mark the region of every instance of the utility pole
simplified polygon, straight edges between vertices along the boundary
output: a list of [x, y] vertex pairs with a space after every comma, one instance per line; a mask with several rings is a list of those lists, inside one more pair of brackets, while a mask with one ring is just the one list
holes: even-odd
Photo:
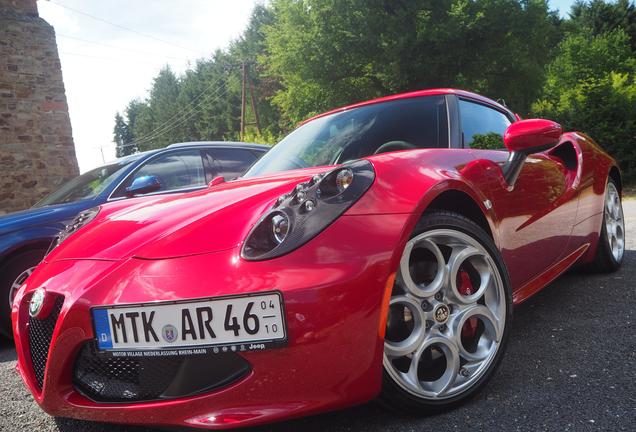
[[[249, 124], [255, 124], [259, 134], [261, 134], [260, 120], [259, 116], [252, 83], [249, 77], [248, 70], [249, 64], [244, 61], [241, 63], [242, 69], [242, 91], [241, 114], [240, 139], [243, 140], [245, 132], [245, 127]], [[249, 87], [251, 106], [255, 119], [255, 123], [248, 123], [246, 116], [246, 99], [248, 87]]]
[[255, 124], [258, 131], [259, 135], [262, 135], [260, 126], [260, 122], [256, 103], [255, 102], [254, 92], [253, 87], [251, 80], [249, 80], [249, 89], [250, 93], [252, 110], [254, 114], [255, 120]]

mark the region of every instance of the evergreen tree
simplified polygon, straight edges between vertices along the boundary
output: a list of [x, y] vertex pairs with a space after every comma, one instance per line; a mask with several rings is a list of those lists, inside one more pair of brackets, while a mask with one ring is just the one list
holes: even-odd
[[118, 158], [132, 154], [136, 152], [135, 146], [130, 144], [132, 136], [129, 129], [128, 125], [124, 119], [118, 111], [115, 117], [115, 124], [113, 132], [113, 140], [116, 145], [116, 156]]

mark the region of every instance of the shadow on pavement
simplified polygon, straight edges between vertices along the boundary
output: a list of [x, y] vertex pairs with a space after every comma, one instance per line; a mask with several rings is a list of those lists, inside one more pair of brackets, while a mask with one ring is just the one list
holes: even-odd
[[121, 426], [95, 422], [83, 421], [65, 418], [55, 418], [54, 420], [56, 428], [61, 432], [101, 432], [108, 431], [119, 432], [147, 432], [156, 431], [162, 429], [147, 429], [139, 427], [121, 425]]
[[17, 360], [16, 353], [14, 347], [13, 341], [11, 341], [5, 338], [0, 336], [0, 363], [8, 362]]

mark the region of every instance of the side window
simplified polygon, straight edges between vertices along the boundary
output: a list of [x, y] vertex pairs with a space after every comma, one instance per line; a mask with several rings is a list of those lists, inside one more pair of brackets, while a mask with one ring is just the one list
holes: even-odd
[[504, 114], [496, 110], [480, 104], [460, 99], [459, 104], [461, 128], [463, 133], [464, 147], [468, 148], [501, 150], [505, 148], [503, 141], [504, 132], [511, 123], [510, 119]]
[[246, 149], [218, 148], [205, 150], [211, 159], [212, 169], [212, 177], [222, 176], [227, 180], [231, 180], [243, 175], [251, 165], [255, 162], [257, 158], [253, 153]]
[[165, 154], [150, 160], [139, 169], [120, 186], [114, 196], [118, 197], [125, 196], [125, 190], [136, 178], [144, 176], [153, 176], [157, 178], [161, 186], [158, 192], [169, 191], [205, 186], [206, 182], [202, 158], [199, 150], [192, 149], [190, 150], [176, 151]]

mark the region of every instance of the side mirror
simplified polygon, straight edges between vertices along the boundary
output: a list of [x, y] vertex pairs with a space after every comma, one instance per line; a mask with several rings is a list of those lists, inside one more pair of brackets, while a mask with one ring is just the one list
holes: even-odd
[[547, 150], [553, 147], [558, 143], [563, 132], [561, 126], [557, 123], [549, 120], [541, 119], [530, 119], [526, 120], [521, 120], [510, 125], [505, 132], [503, 137], [505, 146], [510, 152], [510, 156], [503, 168], [504, 178], [511, 188], [514, 184], [528, 155]]
[[156, 176], [150, 175], [142, 176], [135, 178], [130, 186], [126, 188], [126, 195], [131, 196], [150, 193], [157, 191], [161, 189], [161, 184], [159, 180]]
[[210, 188], [217, 185], [225, 182], [225, 178], [222, 176], [217, 176], [210, 181], [208, 185], [208, 188]]

